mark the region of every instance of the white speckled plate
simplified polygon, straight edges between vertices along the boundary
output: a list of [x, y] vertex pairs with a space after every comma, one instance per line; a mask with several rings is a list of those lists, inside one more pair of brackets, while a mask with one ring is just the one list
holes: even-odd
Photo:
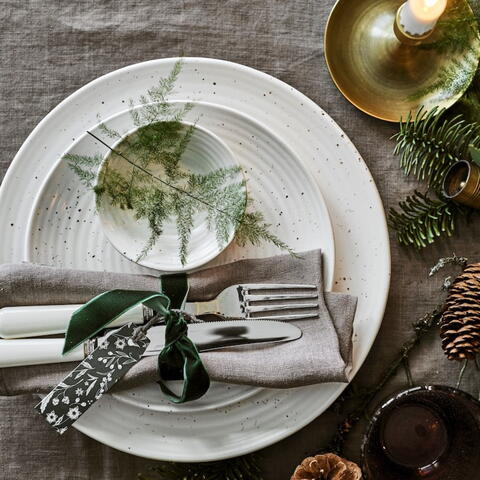
[[[335, 239], [335, 266], [334, 289], [358, 295], [359, 301], [355, 322], [354, 374], [359, 369], [373, 343], [382, 319], [389, 286], [390, 263], [388, 238], [383, 208], [373, 181], [364, 162], [349, 140], [325, 112], [301, 93], [273, 77], [240, 65], [214, 59], [186, 58], [173, 100], [200, 100], [228, 107], [248, 115], [269, 129], [289, 147], [320, 186], [332, 220]], [[166, 411], [145, 407], [143, 403], [107, 395], [75, 424], [78, 429], [96, 439], [121, 450], [152, 458], [182, 461], [205, 461], [240, 455], [269, 445], [297, 431], [320, 414], [338, 397], [345, 385], [329, 384], [282, 391], [262, 390], [246, 392], [241, 400], [233, 404], [229, 403], [228, 394], [214, 409], [198, 407], [196, 412]], [[30, 257], [24, 247], [29, 217], [35, 197], [53, 166], [72, 143], [96, 123], [97, 112], [105, 119], [125, 109], [128, 98], [136, 98], [172, 69], [175, 59], [164, 59], [137, 64], [111, 73], [88, 84], [56, 107], [35, 129], [17, 154], [0, 189], [0, 223], [3, 233], [0, 251], [0, 261], [17, 261]], [[134, 271], [132, 266], [105, 251], [98, 259], [93, 251], [83, 266], [87, 268], [112, 268], [122, 271]]]
[[[216, 232], [209, 225], [206, 211], [199, 212], [193, 219], [187, 257], [183, 265], [180, 259], [180, 244], [176, 222], [174, 218], [165, 221], [162, 229], [163, 233], [149, 250], [142, 255], [150, 234], [150, 228], [145, 218], [137, 219], [133, 211], [111, 203], [107, 197], [97, 203], [97, 210], [103, 232], [119, 253], [140, 265], [165, 272], [177, 272], [195, 269], [210, 261], [221, 253], [233, 240], [236, 229], [231, 224], [228, 234], [228, 240], [221, 244], [217, 241]], [[179, 163], [180, 168], [196, 174], [205, 175], [219, 169], [239, 168], [240, 164], [230, 148], [215, 134], [197, 124]], [[122, 135], [121, 139], [113, 144], [108, 138], [102, 139], [115, 149], [130, 135], [134, 135], [136, 129], [129, 111], [125, 111], [110, 122], [105, 120], [105, 125], [109, 126]], [[97, 144], [96, 148], [106, 156], [98, 174], [98, 179], [102, 178], [108, 164], [110, 170], [123, 171], [124, 179], [131, 175], [132, 166], [118, 157], [109, 162], [112, 153], [105, 147]], [[78, 188], [79, 179], [74, 175], [70, 180], [70, 190], [63, 189], [62, 194], [67, 203], [72, 199], [71, 191]], [[88, 133], [81, 141], [75, 142], [74, 151], [81, 153], [85, 151], [83, 147], [84, 143], [92, 143], [93, 139]], [[52, 208], [52, 199], [44, 197], [42, 188], [37, 200], [45, 202], [39, 208]], [[238, 170], [233, 177], [228, 179], [228, 184], [241, 183], [244, 179], [242, 172]], [[54, 187], [55, 206], [62, 202], [59, 189]], [[92, 207], [96, 204], [91, 190], [85, 192]], [[150, 168], [151, 173], [161, 176], [164, 172], [157, 166], [157, 170]], [[191, 122], [183, 122], [185, 130], [195, 124]], [[242, 187], [242, 203], [246, 198], [246, 188]], [[133, 111], [144, 110], [145, 106], [139, 106]], [[101, 132], [97, 132], [97, 136], [102, 136]], [[82, 228], [82, 223], [75, 232]], [[119, 125], [112, 126], [111, 122]]]
[[[293, 151], [269, 130], [248, 116], [223, 106], [201, 102], [189, 102], [195, 105], [184, 120], [196, 120], [201, 128], [221, 138], [236, 160], [243, 168], [250, 196], [272, 226], [272, 232], [299, 252], [321, 247], [325, 254], [325, 277], [327, 288], [331, 288], [333, 277], [334, 255], [334, 240], [328, 211], [315, 178], [311, 177]], [[25, 255], [31, 262], [64, 266], [72, 268], [111, 269], [143, 271], [119, 254], [106, 239], [113, 234], [102, 225], [102, 214], [95, 215], [95, 197], [93, 192], [82, 185], [77, 176], [65, 161], [58, 158], [40, 189], [33, 208], [27, 233]], [[232, 244], [212, 264], [225, 263], [238, 258], [267, 256], [280, 253], [273, 245], [266, 244], [258, 247], [239, 248]], [[106, 149], [87, 134], [83, 134], [64, 153], [81, 154], [104, 154]], [[129, 132], [131, 128], [129, 110], [124, 110], [102, 121], [109, 127], [123, 133]], [[101, 138], [101, 133], [95, 128], [89, 130]], [[216, 247], [215, 237], [209, 241]], [[195, 245], [201, 240], [192, 240]]]
[[[300, 252], [320, 247], [324, 253], [324, 275], [327, 288], [331, 289], [333, 280], [334, 244], [330, 219], [319, 187], [293, 152], [269, 130], [248, 116], [223, 106], [201, 102], [191, 102], [194, 106], [185, 120], [197, 119], [199, 126], [221, 138], [243, 168], [250, 195], [272, 225], [272, 232]], [[58, 159], [40, 189], [31, 214], [26, 241], [26, 258], [35, 263], [65, 266], [72, 268], [102, 268], [98, 264], [99, 258], [107, 270], [132, 268], [131, 262], [122, 257], [107, 240], [102, 224], [102, 215], [95, 215], [95, 193], [83, 186], [66, 161]], [[206, 396], [195, 402], [177, 406], [165, 400], [159, 392], [157, 385], [151, 384], [115, 396], [127, 403], [157, 411], [186, 413], [224, 408], [255, 394], [259, 389], [231, 385], [214, 384]], [[211, 264], [222, 263], [245, 257], [262, 257], [280, 253], [274, 246], [266, 244], [258, 247], [237, 248], [233, 245]], [[65, 153], [94, 155], [106, 149], [85, 133]], [[108, 127], [125, 134], [131, 130], [129, 110], [125, 110], [103, 121]], [[101, 137], [99, 128], [89, 130]], [[177, 105], [182, 102], [171, 102]]]

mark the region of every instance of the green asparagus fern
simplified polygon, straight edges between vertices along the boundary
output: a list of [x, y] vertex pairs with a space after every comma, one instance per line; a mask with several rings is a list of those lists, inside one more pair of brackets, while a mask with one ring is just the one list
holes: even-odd
[[121, 209], [132, 210], [137, 220], [144, 220], [148, 223], [150, 235], [138, 256], [137, 261], [145, 257], [163, 233], [165, 223], [170, 219], [175, 220], [179, 241], [179, 258], [184, 266], [187, 261], [189, 244], [195, 217], [205, 211], [209, 230], [214, 231], [219, 246], [225, 246], [234, 230], [238, 245], [249, 243], [256, 245], [263, 241], [272, 243], [281, 249], [294, 253], [290, 248], [270, 231], [271, 225], [264, 221], [262, 213], [253, 209], [253, 200], [248, 197], [245, 180], [239, 166], [217, 169], [205, 174], [194, 173], [181, 166], [181, 160], [196, 128], [195, 124], [189, 125], [182, 121], [193, 106], [189, 103], [181, 104], [170, 103], [167, 99], [173, 92], [183, 64], [180, 59], [175, 65], [169, 75], [139, 98], [140, 108], [130, 101], [130, 114], [136, 131], [127, 136], [105, 124], [100, 124], [100, 131], [111, 143], [120, 142], [113, 150], [107, 142], [94, 137], [113, 151], [103, 164], [101, 155], [89, 155], [67, 154], [64, 158], [83, 184], [95, 191], [98, 207], [104, 200]]

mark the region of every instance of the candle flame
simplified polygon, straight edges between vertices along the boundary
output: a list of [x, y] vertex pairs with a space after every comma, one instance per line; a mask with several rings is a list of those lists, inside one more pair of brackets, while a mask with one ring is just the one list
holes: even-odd
[[408, 4], [413, 17], [421, 22], [436, 22], [443, 13], [447, 5], [447, 0], [408, 0]]

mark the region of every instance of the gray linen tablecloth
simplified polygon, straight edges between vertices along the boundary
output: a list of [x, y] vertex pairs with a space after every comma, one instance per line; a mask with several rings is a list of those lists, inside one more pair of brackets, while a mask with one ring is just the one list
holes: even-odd
[[[331, 82], [323, 57], [322, 36], [333, 0], [140, 0], [71, 2], [47, 0], [4, 1], [0, 3], [0, 127], [0, 171], [3, 175], [17, 150], [38, 121], [65, 97], [92, 79], [125, 65], [156, 58], [184, 55], [216, 57], [245, 64], [276, 76], [300, 90], [324, 108], [340, 125], [355, 143], [373, 173], [386, 207], [394, 206], [416, 183], [404, 178], [392, 153], [393, 143], [388, 139], [397, 130], [396, 126], [370, 118], [346, 102]], [[0, 479], [12, 480], [28, 478], [53, 480], [132, 479], [152, 462], [115, 451], [90, 439], [73, 429], [59, 440], [55, 433], [32, 415], [32, 397], [0, 398]], [[393, 356], [409, 333], [411, 323], [437, 303], [439, 280], [427, 280], [428, 268], [440, 257], [454, 252], [479, 260], [479, 222], [460, 228], [457, 237], [419, 255], [400, 249], [392, 237], [393, 276], [390, 297], [382, 329], [369, 357], [356, 379], [357, 385], [366, 385], [378, 378], [382, 368]], [[293, 436], [262, 452], [267, 480], [288, 479], [297, 463], [323, 445], [333, 432], [338, 416], [331, 410]], [[452, 384], [460, 366], [444, 359], [433, 333], [410, 360], [415, 382]], [[474, 394], [478, 394], [478, 375], [471, 369], [461, 386]], [[348, 454], [354, 459], [358, 456], [358, 436], [362, 429], [351, 438]], [[405, 385], [405, 375], [401, 371], [383, 394]]]

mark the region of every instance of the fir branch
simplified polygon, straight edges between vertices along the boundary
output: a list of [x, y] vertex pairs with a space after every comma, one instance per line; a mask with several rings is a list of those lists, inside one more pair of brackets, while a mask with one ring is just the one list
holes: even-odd
[[258, 462], [257, 456], [252, 454], [245, 456], [217, 462], [210, 462], [197, 464], [179, 463], [164, 463], [150, 468], [150, 472], [146, 474], [138, 474], [138, 480], [248, 480], [263, 480], [262, 472]]
[[400, 156], [400, 165], [406, 175], [412, 174], [422, 181], [426, 181], [432, 190], [439, 191], [446, 171], [452, 164], [467, 157], [469, 145], [480, 146], [480, 123], [467, 123], [460, 114], [450, 119], [443, 117], [443, 112], [435, 108], [428, 112], [422, 108], [413, 120], [410, 114], [405, 123], [400, 123], [400, 131], [393, 137], [396, 141], [394, 153]]
[[477, 69], [479, 52], [472, 49], [454, 59], [447, 65], [440, 68], [436, 74], [436, 80], [426, 86], [419, 89], [407, 97], [410, 102], [422, 100], [426, 97], [431, 96], [437, 92], [441, 92], [443, 97], [459, 97], [466, 92], [474, 77]]
[[461, 114], [466, 121], [470, 123], [480, 123], [480, 71], [477, 70], [476, 74], [466, 92], [452, 108], [447, 112], [452, 116]]
[[455, 213], [464, 211], [452, 202], [441, 200], [434, 200], [416, 190], [412, 196], [408, 196], [406, 200], [399, 203], [399, 210], [391, 208], [389, 212], [389, 225], [397, 231], [397, 238], [400, 244], [407, 246], [411, 245], [417, 248], [423, 248], [432, 243], [438, 237], [442, 235], [451, 236], [455, 228]]
[[480, 51], [480, 40], [476, 15], [472, 12], [467, 2], [463, 0], [450, 0], [446, 11], [437, 24], [434, 33], [431, 37], [432, 40], [424, 42], [416, 48], [428, 50], [440, 55], [448, 54], [452, 60], [449, 64], [441, 67], [437, 73], [435, 81], [424, 87], [420, 87], [414, 94], [409, 96], [408, 100], [413, 101], [420, 100], [433, 95], [444, 97], [458, 97], [462, 96], [470, 84], [477, 68]]

